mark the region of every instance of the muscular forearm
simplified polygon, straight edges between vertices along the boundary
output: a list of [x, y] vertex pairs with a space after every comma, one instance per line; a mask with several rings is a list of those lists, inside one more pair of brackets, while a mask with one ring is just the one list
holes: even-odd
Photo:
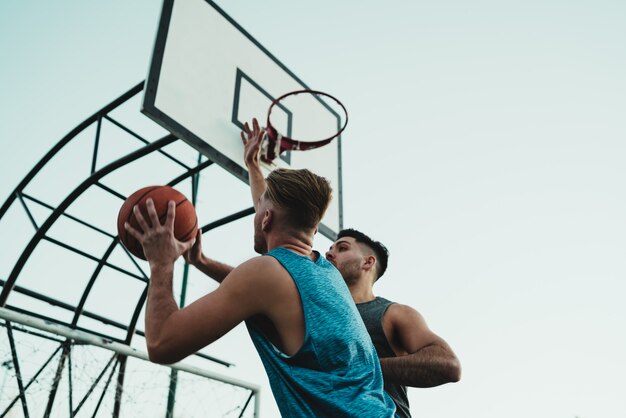
[[233, 269], [233, 267], [228, 265], [206, 257], [202, 255], [201, 259], [194, 265], [202, 272], [218, 282], [221, 283], [224, 279]]
[[381, 358], [380, 363], [385, 381], [389, 381], [395, 383], [407, 386], [426, 388], [460, 380], [460, 363], [452, 351], [440, 345], [433, 344], [425, 347], [412, 354], [397, 357]]
[[258, 163], [256, 164], [248, 164], [249, 176], [249, 180], [251, 191], [253, 203], [256, 210], [259, 200], [261, 196], [265, 191], [267, 186], [266, 185], [265, 179]]
[[148, 352], [151, 360], [158, 363], [165, 362], [161, 349], [167, 339], [167, 333], [166, 322], [171, 315], [178, 311], [178, 307], [174, 299], [172, 288], [174, 264], [170, 266], [157, 266], [151, 265], [151, 276], [149, 285], [145, 319], [145, 329]]

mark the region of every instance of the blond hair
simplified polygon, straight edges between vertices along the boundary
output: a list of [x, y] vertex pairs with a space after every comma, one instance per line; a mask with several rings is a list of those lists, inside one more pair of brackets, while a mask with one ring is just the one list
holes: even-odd
[[308, 229], [312, 229], [317, 227], [328, 207], [332, 196], [332, 189], [329, 182], [326, 178], [317, 175], [306, 169], [288, 169], [280, 168], [271, 172], [266, 179], [267, 188], [265, 194], [268, 199], [277, 207], [283, 210], [285, 215], [287, 224], [292, 227]]

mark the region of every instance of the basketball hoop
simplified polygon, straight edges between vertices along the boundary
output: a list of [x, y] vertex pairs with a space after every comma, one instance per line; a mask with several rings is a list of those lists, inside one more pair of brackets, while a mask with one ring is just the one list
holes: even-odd
[[[261, 148], [261, 160], [269, 164], [279, 155], [283, 152], [289, 150], [295, 150], [304, 151], [320, 147], [328, 144], [342, 133], [346, 127], [348, 120], [348, 114], [344, 105], [337, 99], [331, 95], [323, 92], [307, 89], [303, 89], [287, 93], [275, 99], [271, 104], [268, 110], [266, 129], [266, 136]], [[320, 95], [329, 98], [340, 106], [344, 112], [345, 118], [343, 125], [335, 134], [324, 139], [311, 141], [305, 140], [299, 140], [282, 135], [277, 131], [271, 123], [271, 113], [275, 105], [284, 99], [290, 96], [302, 94]]]

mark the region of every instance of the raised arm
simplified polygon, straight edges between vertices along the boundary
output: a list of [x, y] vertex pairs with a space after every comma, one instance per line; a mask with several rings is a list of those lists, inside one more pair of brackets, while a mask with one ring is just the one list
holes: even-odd
[[414, 309], [406, 305], [394, 304], [389, 307], [383, 319], [383, 326], [386, 336], [397, 356], [379, 359], [385, 380], [408, 386], [426, 388], [459, 381], [461, 374], [460, 362], [448, 344], [430, 330], [422, 316]]
[[240, 132], [244, 145], [244, 161], [248, 169], [249, 175], [249, 180], [254, 208], [257, 209], [259, 200], [261, 196], [265, 191], [267, 186], [262, 172], [260, 167], [259, 156], [263, 138], [265, 134], [265, 130], [261, 129], [255, 117], [252, 122], [252, 131], [246, 121], [244, 127], [244, 131]]
[[[261, 129], [255, 117], [252, 122], [253, 128], [251, 130], [247, 121], [244, 126], [244, 131], [241, 132], [241, 137], [244, 144], [244, 161], [249, 171], [249, 179], [254, 208], [256, 209], [261, 195], [265, 192], [266, 184], [260, 166], [259, 157], [262, 141], [265, 131]], [[194, 266], [207, 275], [219, 283], [233, 270], [232, 266], [226, 264], [210, 258], [203, 254], [201, 240], [201, 231], [198, 231], [195, 245], [187, 252], [184, 255], [186, 262]]]
[[[261, 195], [263, 194], [266, 188], [265, 180], [260, 167], [259, 157], [263, 136], [265, 132], [260, 128], [256, 117], [252, 122], [253, 128], [251, 130], [247, 121], [241, 134], [244, 145], [244, 160], [249, 172], [249, 179], [254, 208], [256, 209]], [[203, 254], [201, 242], [201, 231], [198, 231], [196, 238], [196, 243], [191, 250], [184, 254], [185, 260], [219, 283], [233, 270], [232, 266], [226, 264], [210, 258]]]

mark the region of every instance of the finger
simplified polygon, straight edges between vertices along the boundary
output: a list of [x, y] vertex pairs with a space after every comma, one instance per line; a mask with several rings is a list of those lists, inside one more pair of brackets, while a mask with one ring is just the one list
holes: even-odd
[[257, 119], [255, 118], [253, 118], [253, 127], [255, 135], [258, 134], [259, 130], [259, 124]]
[[194, 238], [195, 238], [196, 243], [199, 244], [194, 248], [196, 248], [200, 247], [201, 243], [202, 230], [200, 229], [198, 229], [196, 234]]
[[152, 226], [153, 227], [159, 226], [161, 224], [159, 220], [159, 218], [155, 208], [153, 199], [149, 197], [146, 201], [146, 206], [148, 214], [149, 215]]
[[150, 227], [149, 226], [145, 220], [138, 205], [133, 206], [133, 214], [136, 220], [143, 232], [147, 231]]
[[202, 234], [201, 230], [198, 230], [195, 239], [194, 244], [192, 244], [190, 248], [183, 253], [183, 256], [188, 264], [193, 264], [194, 260], [198, 259], [201, 252], [201, 234]]
[[247, 142], [244, 132], [242, 132], [244, 131], [240, 132], [241, 138], [243, 142], [244, 146]]
[[127, 233], [134, 237], [137, 241], [143, 244], [143, 234], [134, 228], [127, 222], [124, 223], [125, 230], [126, 228]]
[[257, 143], [259, 138], [258, 139], [259, 134], [258, 131], [256, 131], [252, 133], [249, 135], [248, 143], [249, 142], [253, 145]]
[[175, 202], [173, 200], [169, 200], [171, 201], [168, 201], [168, 208], [167, 213], [166, 220], [164, 224], [164, 227], [173, 231], [174, 225], [176, 206]]
[[251, 131], [249, 126], [248, 122], [245, 122], [244, 125], [245, 132], [249, 135]]
[[263, 140], [265, 139], [266, 133], [264, 130], [260, 130], [255, 136], [253, 140], [253, 148], [258, 150], [261, 146]]

